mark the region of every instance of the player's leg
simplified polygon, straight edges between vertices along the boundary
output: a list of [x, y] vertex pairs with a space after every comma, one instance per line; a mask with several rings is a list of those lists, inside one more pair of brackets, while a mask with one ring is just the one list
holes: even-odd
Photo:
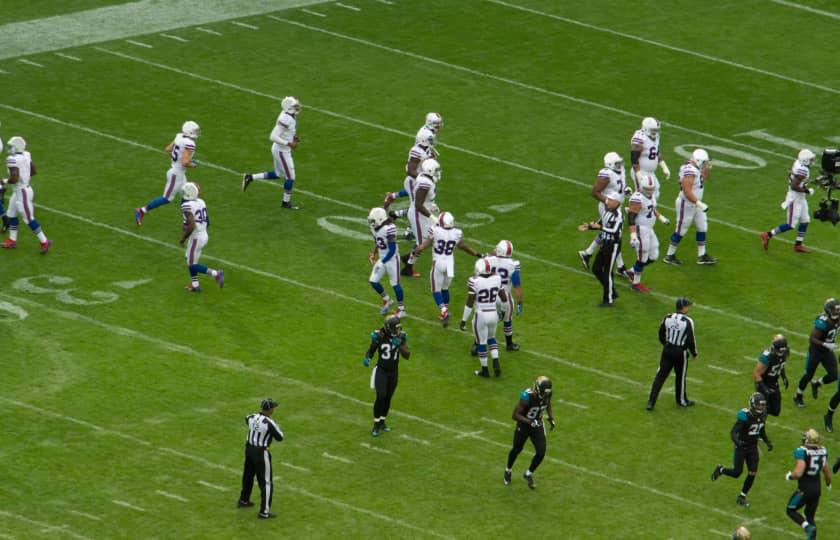
[[671, 356], [667, 351], [663, 349], [660, 359], [660, 364], [658, 368], [652, 384], [647, 405], [647, 410], [651, 410], [653, 409], [658, 398], [658, 396], [673, 367], [673, 361]]
[[676, 257], [676, 253], [681, 240], [686, 233], [693, 222], [695, 213], [695, 205], [687, 203], [683, 198], [677, 198], [676, 205], [675, 231], [671, 236], [669, 245], [666, 256], [663, 261], [668, 264], [676, 265], [680, 265], [683, 263]]
[[393, 304], [390, 297], [380, 282], [383, 276], [387, 271], [386, 265], [380, 261], [376, 261], [369, 277], [369, 282], [372, 288], [379, 294], [382, 299], [382, 306], [380, 309], [380, 314], [385, 315]]
[[250, 499], [253, 487], [254, 480], [256, 473], [256, 469], [248, 454], [248, 450], [246, 446], [243, 468], [242, 486], [239, 498], [239, 506], [250, 506]]
[[786, 510], [787, 516], [802, 528], [805, 518], [798, 512], [804, 505], [804, 493], [797, 489], [790, 498], [787, 504]]
[[794, 215], [796, 210], [795, 206], [796, 202], [795, 199], [786, 198], [785, 202], [783, 204], [783, 209], [785, 212], [786, 221], [771, 230], [761, 233], [762, 244], [765, 250], [767, 251], [770, 239], [777, 235], [788, 231], [792, 229], [794, 224]]
[[495, 377], [497, 377], [501, 375], [498, 344], [496, 340], [496, 335], [498, 323], [498, 313], [495, 311], [485, 313], [486, 317], [486, 321], [488, 338], [487, 340], [490, 356], [492, 360]]
[[819, 378], [816, 378], [811, 381], [812, 395], [815, 400], [818, 396], [819, 388], [823, 385], [829, 384], [837, 380], [837, 359], [833, 352], [826, 350], [821, 350], [819, 353], [819, 363], [823, 366], [826, 371], [825, 375]]
[[263, 458], [264, 450], [254, 448], [251, 450], [253, 463], [255, 471], [255, 475], [261, 494], [261, 500], [259, 510], [260, 515], [269, 514], [268, 505], [266, 477], [266, 463]]
[[507, 302], [503, 302], [501, 312], [503, 316], [503, 331], [506, 343], [506, 350], [512, 352], [520, 350], [520, 346], [513, 341], [513, 337], [512, 320], [515, 306], [512, 291], [508, 293], [508, 298]]
[[650, 292], [642, 283], [642, 274], [647, 261], [650, 256], [651, 240], [651, 234], [649, 234], [650, 228], [639, 226], [637, 229], [638, 246], [635, 248], [636, 258], [633, 268], [632, 288], [639, 292]]
[[429, 275], [430, 279], [430, 287], [434, 301], [440, 312], [441, 312], [441, 318], [445, 309], [443, 300], [442, 287], [442, 278], [445, 273], [445, 269], [443, 265], [433, 260]]
[[18, 215], [23, 213], [19, 192], [15, 191], [11, 196], [9, 206], [7, 213], [9, 226], [9, 236], [3, 243], [2, 248], [11, 249], [16, 247], [18, 232], [19, 220]]
[[697, 253], [698, 253], [697, 264], [708, 265], [715, 264], [717, 260], [706, 252], [706, 242], [708, 227], [708, 221], [706, 212], [695, 210], [695, 214], [694, 223], [696, 231]]
[[504, 483], [510, 485], [512, 468], [518, 456], [524, 448], [525, 443], [529, 437], [529, 430], [518, 423], [514, 433], [514, 434], [512, 447], [508, 455], [507, 463], [504, 478]]
[[805, 406], [803, 398], [803, 394], [807, 386], [812, 380], [816, 372], [817, 367], [820, 363], [818, 358], [813, 358], [810, 350], [806, 353], [805, 360], [805, 371], [798, 384], [794, 399], [794, 403], [799, 407], [803, 407]]
[[747, 452], [744, 450], [736, 448], [733, 452], [732, 464], [732, 468], [721, 468], [721, 474], [734, 478], [738, 478], [742, 474]]
[[398, 307], [397, 315], [402, 318], [405, 314], [404, 295], [404, 291], [400, 282], [400, 260], [398, 256], [394, 256], [385, 264], [390, 283], [394, 292]]
[[300, 206], [291, 204], [292, 193], [295, 181], [295, 166], [291, 150], [283, 149], [278, 151], [278, 155], [284, 179], [284, 183], [283, 188], [284, 190], [282, 208], [293, 210], [298, 210]]
[[809, 210], [807, 200], [803, 198], [799, 205], [797, 218], [799, 222], [797, 232], [794, 248], [795, 251], [806, 253], [811, 251], [803, 245], [805, 236], [810, 220]]
[[442, 302], [442, 308], [439, 316], [444, 328], [448, 326], [448, 322], [450, 318], [450, 314], [448, 309], [450, 297], [449, 290], [452, 281], [452, 277], [445, 270], [441, 272], [438, 268], [439, 273], [437, 277], [438, 282], [441, 289], [440, 293]]
[[374, 422], [371, 435], [375, 437], [379, 435], [381, 430], [381, 425], [384, 420], [386, 414], [385, 405], [388, 392], [388, 384], [387, 375], [377, 366], [374, 373], [374, 387], [376, 396], [373, 408]]
[[805, 510], [804, 515], [806, 524], [804, 527], [806, 531], [809, 534], [808, 539], [816, 538], [816, 526], [815, 515], [818, 507], [820, 495], [815, 489], [813, 492], [807, 493], [804, 500], [805, 502]]
[[484, 319], [486, 314], [480, 310], [476, 310], [473, 316], [473, 329], [474, 337], [478, 346], [478, 356], [481, 366], [480, 370], [475, 371], [475, 375], [487, 378], [489, 376], [487, 343], [488, 335], [488, 329]]
[[387, 372], [385, 389], [386, 395], [382, 413], [380, 426], [382, 431], [389, 432], [390, 430], [386, 423], [387, 416], [391, 405], [392, 399], [398, 384], [398, 371], [394, 370], [393, 372]]
[[262, 466], [264, 478], [263, 482], [264, 486], [263, 496], [261, 500], [261, 517], [271, 517], [270, 510], [273, 499], [273, 468], [271, 455], [268, 450], [262, 450], [262, 458], [263, 464]]
[[840, 404], [840, 384], [838, 384], [838, 388], [837, 390], [830, 399], [827, 411], [824, 417], [824, 423], [826, 431], [833, 432], [833, 416], [836, 410]]
[[208, 241], [208, 237], [206, 233], [197, 233], [190, 239], [187, 254], [191, 284], [189, 289], [194, 292], [200, 291], [198, 276], [200, 274], [209, 275], [215, 279], [220, 288], [223, 284], [223, 274], [222, 270], [213, 269], [199, 262], [202, 252]]
[[23, 211], [24, 220], [38, 239], [40, 246], [40, 251], [43, 255], [48, 252], [51, 242], [47, 238], [35, 216], [34, 196], [34, 192], [31, 187], [25, 187], [20, 190], [21, 198], [21, 204]]
[[[422, 223], [420, 213], [412, 206], [408, 214], [408, 218], [411, 231], [415, 239], [415, 245], [419, 245], [425, 237], [421, 232]], [[416, 260], [416, 258], [412, 252], [403, 256], [402, 261], [404, 266], [401, 272], [402, 276], [418, 277], [420, 273], [415, 273], [413, 266]]]
[[257, 173], [247, 173], [243, 175], [242, 188], [243, 192], [245, 191], [250, 183], [255, 180], [262, 180], [266, 179], [271, 180], [275, 180], [279, 178], [278, 171], [281, 171], [281, 164], [279, 158], [279, 152], [274, 152], [274, 145], [272, 148], [272, 159], [274, 163], [274, 170]]
[[739, 505], [748, 507], [750, 505], [747, 499], [747, 496], [755, 480], [757, 474], [759, 463], [759, 452], [757, 447], [755, 447], [746, 452], [745, 459], [748, 473], [746, 476], [742, 486], [742, 489], [736, 501]]
[[533, 474], [545, 457], [546, 449], [546, 438], [544, 425], [530, 430], [530, 438], [535, 449], [535, 453], [527, 470], [525, 471], [524, 476], [528, 484], [529, 488], [534, 489], [535, 485]]
[[686, 385], [687, 367], [688, 363], [687, 356], [688, 352], [682, 352], [681, 357], [674, 362], [675, 382], [675, 398], [678, 406], [685, 407], [694, 405], [694, 402], [687, 398]]
[[770, 387], [770, 391], [768, 396], [766, 396], [767, 402], [767, 410], [768, 414], [774, 416], [779, 417], [781, 410], [781, 396], [779, 386]]
[[171, 202], [181, 191], [186, 182], [186, 178], [185, 174], [176, 172], [174, 169], [168, 169], [166, 176], [166, 182], [162, 196], [155, 198], [146, 205], [142, 207], [135, 209], [135, 218], [138, 226], [142, 224], [143, 217], [150, 211]]

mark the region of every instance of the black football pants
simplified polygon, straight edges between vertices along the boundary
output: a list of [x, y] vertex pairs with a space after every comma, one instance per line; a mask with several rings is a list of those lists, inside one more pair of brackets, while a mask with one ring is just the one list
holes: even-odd
[[261, 498], [260, 513], [267, 514], [269, 512], [273, 497], [272, 466], [271, 455], [268, 449], [261, 448], [256, 446], [246, 445], [245, 450], [245, 459], [243, 468], [242, 487], [240, 495], [240, 501], [250, 501], [254, 478], [256, 477], [261, 493]]
[[663, 349], [660, 361], [660, 365], [658, 369], [650, 391], [649, 402], [655, 404], [662, 387], [673, 368], [675, 375], [675, 397], [677, 405], [686, 405], [688, 400], [686, 395], [685, 382], [687, 367], [687, 351], [677, 347], [666, 345]]
[[536, 452], [529, 467], [530, 473], [534, 473], [544, 458], [546, 451], [546, 437], [544, 423], [537, 427], [533, 427], [517, 423], [513, 441], [513, 446], [509, 453], [507, 464], [508, 470], [512, 468], [518, 456], [522, 451], [527, 440], [530, 438], [534, 446]]

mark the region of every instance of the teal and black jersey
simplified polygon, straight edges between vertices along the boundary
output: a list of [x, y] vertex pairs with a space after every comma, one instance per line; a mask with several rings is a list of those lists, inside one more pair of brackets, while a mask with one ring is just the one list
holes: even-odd
[[759, 358], [759, 362], [766, 366], [766, 370], [762, 375], [762, 382], [768, 386], [778, 386], [778, 379], [784, 371], [787, 358], [787, 352], [779, 356], [772, 348], [766, 348], [761, 354]]
[[526, 403], [526, 410], [524, 414], [529, 420], [537, 420], [541, 426], [542, 422], [542, 415], [550, 403], [550, 396], [546, 399], [540, 399], [532, 388], [524, 389], [520, 394], [520, 401]]
[[758, 439], [760, 438], [766, 442], [769, 440], [765, 432], [765, 428], [766, 414], [755, 416], [747, 408], [743, 408], [737, 414], [737, 419], [731, 431], [731, 439], [737, 448], [742, 449], [753, 448], [757, 446]]
[[407, 343], [407, 336], [404, 331], [400, 336], [390, 336], [382, 329], [371, 332], [371, 344], [366, 354], [366, 358], [372, 358], [374, 353], [378, 351], [378, 358], [377, 367], [382, 370], [387, 371], [393, 371], [397, 370], [400, 357], [400, 346]]
[[[822, 341], [829, 343], [835, 343], [836, 336], [838, 329], [840, 326], [840, 319], [834, 321], [825, 314], [821, 314], [814, 322], [814, 326], [817, 331], [818, 335], [817, 337]], [[813, 343], [810, 347], [814, 347]]]
[[794, 450], [794, 459], [805, 461], [805, 470], [802, 476], [798, 480], [800, 488], [807, 486], [812, 488], [816, 485], [819, 488], [820, 482], [820, 477], [824, 467], [828, 460], [828, 453], [826, 448], [819, 446], [815, 447], [811, 446], [800, 446]]

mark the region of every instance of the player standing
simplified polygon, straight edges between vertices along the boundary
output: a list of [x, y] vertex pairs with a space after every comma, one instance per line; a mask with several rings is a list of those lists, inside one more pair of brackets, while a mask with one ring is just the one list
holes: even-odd
[[[836, 348], [836, 336], [840, 323], [840, 302], [833, 298], [828, 298], [824, 304], [824, 312], [815, 319], [814, 326], [809, 337], [809, 348], [806, 357], [806, 370], [799, 382], [794, 401], [797, 407], [804, 407], [803, 393], [810, 380], [813, 398], [817, 399], [820, 386], [834, 382], [837, 378], [837, 359], [834, 352]], [[818, 379], [813, 379], [816, 369], [821, 363], [826, 371], [826, 375]]]
[[185, 288], [190, 292], [201, 292], [197, 274], [206, 274], [212, 276], [216, 281], [220, 289], [224, 283], [224, 273], [222, 269], [217, 270], [209, 268], [205, 265], [198, 263], [203, 249], [208, 241], [209, 218], [205, 202], [199, 196], [200, 189], [197, 183], [189, 182], [182, 187], [183, 201], [181, 208], [183, 215], [183, 232], [179, 244], [183, 245], [187, 243], [185, 256], [191, 281]]
[[[795, 479], [798, 483], [798, 487], [787, 503], [787, 515], [806, 532], [808, 540], [817, 539], [817, 529], [815, 517], [821, 493], [820, 473], [824, 477], [827, 490], [831, 489], [832, 475], [828, 467], [828, 452], [826, 448], [819, 445], [819, 433], [813, 429], [808, 429], [803, 436], [802, 445], [794, 451], [795, 465], [794, 470], [787, 473], [785, 479], [789, 481]], [[805, 506], [805, 516], [800, 515], [799, 510]]]
[[771, 345], [761, 353], [754, 369], [753, 376], [756, 390], [765, 396], [767, 400], [768, 414], [775, 416], [779, 416], [781, 409], [781, 397], [778, 379], [782, 379], [786, 389], [790, 386], [785, 369], [785, 365], [789, 352], [788, 344], [786, 338], [780, 334], [774, 336]]
[[478, 344], [478, 355], [481, 365], [481, 369], [474, 372], [476, 376], [489, 378], [488, 361], [488, 347], [492, 358], [495, 377], [501, 376], [501, 372], [497, 342], [495, 336], [499, 319], [497, 311], [497, 298], [507, 303], [508, 298], [499, 275], [493, 273], [492, 266], [488, 258], [482, 258], [475, 262], [475, 275], [468, 279], [468, 296], [459, 328], [464, 332], [468, 320], [475, 306], [475, 313], [473, 317], [473, 331], [475, 340]]
[[520, 393], [520, 398], [511, 418], [517, 422], [512, 448], [509, 453], [506, 467], [503, 478], [504, 484], [508, 486], [511, 482], [512, 468], [526, 441], [530, 438], [536, 451], [530, 465], [523, 475], [530, 489], [536, 489], [533, 474], [544, 458], [546, 451], [546, 438], [545, 427], [542, 419], [543, 411], [547, 412], [551, 431], [555, 428], [555, 423], [551, 404], [552, 390], [552, 382], [548, 377], [538, 376], [532, 387], [524, 390]]
[[696, 230], [696, 238], [698, 253], [697, 264], [706, 265], [716, 264], [717, 260], [706, 253], [707, 211], [709, 206], [702, 201], [704, 190], [704, 185], [708, 180], [711, 168], [711, 163], [708, 153], [702, 149], [696, 149], [692, 154], [691, 159], [682, 166], [679, 174], [680, 178], [681, 190], [676, 200], [676, 228], [671, 237], [671, 242], [663, 262], [673, 265], [683, 264], [676, 256], [676, 251], [681, 240], [688, 230], [693, 223]]
[[2, 247], [8, 249], [16, 249], [19, 222], [18, 215], [22, 215], [25, 222], [40, 241], [40, 254], [46, 254], [52, 242], [48, 240], [39, 223], [35, 218], [34, 191], [30, 185], [31, 177], [38, 173], [32, 160], [30, 152], [26, 151], [26, 142], [21, 136], [12, 136], [8, 142], [8, 156], [6, 161], [9, 177], [1, 180], [0, 185], [12, 185], [12, 191], [8, 208], [9, 236], [3, 243]]
[[271, 151], [274, 163], [274, 170], [258, 173], [247, 173], [243, 176], [242, 185], [243, 193], [253, 180], [261, 180], [265, 179], [274, 180], [280, 178], [281, 173], [284, 179], [284, 187], [283, 201], [281, 207], [288, 210], [298, 210], [300, 207], [291, 203], [292, 192], [295, 180], [295, 167], [292, 153], [299, 145], [300, 139], [297, 135], [297, 116], [301, 110], [301, 103], [296, 97], [288, 96], [281, 101], [281, 112], [269, 136], [272, 143]]
[[762, 246], [767, 251], [770, 239], [779, 234], [792, 229], [798, 223], [796, 240], [793, 249], [798, 252], [807, 253], [811, 251], [803, 245], [804, 238], [810, 219], [807, 196], [813, 194], [814, 190], [807, 185], [810, 175], [810, 168], [816, 157], [810, 149], [802, 149], [793, 164], [788, 176], [789, 189], [785, 200], [782, 204], [782, 208], [786, 213], [786, 222], [771, 230], [761, 233]]
[[385, 320], [382, 328], [371, 333], [371, 344], [363, 360], [363, 366], [368, 367], [373, 354], [378, 351], [378, 360], [371, 377], [371, 386], [376, 392], [376, 398], [373, 408], [374, 422], [371, 435], [376, 437], [382, 432], [389, 432], [390, 428], [386, 424], [386, 418], [390, 408], [391, 401], [398, 383], [398, 368], [400, 356], [409, 359], [410, 353], [407, 344], [407, 335], [402, 329], [400, 319], [397, 315], [393, 315]]
[[[405, 169], [406, 173], [403, 188], [397, 192], [389, 192], [385, 194], [383, 206], [387, 209], [396, 199], [413, 196], [413, 184], [418, 172], [418, 168], [421, 162], [426, 159], [437, 159], [437, 153], [434, 149], [438, 133], [443, 126], [443, 119], [439, 113], [431, 112], [425, 116], [425, 124], [418, 131], [415, 138], [415, 145], [410, 149]], [[398, 217], [404, 217], [407, 211], [399, 211], [403, 214]]]
[[368, 215], [368, 220], [374, 240], [374, 250], [370, 255], [370, 261], [374, 265], [368, 281], [375, 291], [382, 297], [383, 303], [380, 313], [383, 317], [394, 303], [379, 282], [387, 274], [398, 304], [397, 316], [401, 317], [405, 315], [404, 292], [399, 280], [399, 256], [396, 238], [397, 230], [395, 225], [383, 208], [373, 208]]
[[502, 317], [504, 334], [506, 341], [506, 350], [511, 352], [520, 350], [520, 346], [513, 342], [512, 318], [515, 306], [517, 315], [521, 315], [523, 310], [520, 268], [520, 261], [512, 259], [513, 247], [509, 240], [500, 240], [495, 249], [495, 256], [488, 257], [494, 272], [501, 278], [502, 284], [508, 297], [507, 301], [503, 302], [499, 298], [498, 307]]
[[632, 288], [638, 292], [649, 293], [650, 291], [641, 281], [642, 272], [646, 266], [656, 261], [659, 255], [659, 242], [654, 230], [657, 219], [667, 225], [670, 221], [658, 211], [654, 194], [656, 190], [656, 184], [655, 177], [647, 171], [641, 171], [637, 177], [637, 184], [640, 189], [631, 195], [628, 210], [628, 220], [630, 235], [630, 245], [636, 251], [637, 257], [632, 274]]
[[[415, 180], [413, 194], [408, 213], [409, 222], [417, 246], [423, 243], [438, 218], [435, 214], [438, 210], [435, 203], [436, 193], [436, 186], [441, 177], [441, 167], [437, 160], [431, 158], [425, 160], [420, 164], [419, 173]], [[408, 254], [404, 261], [405, 265], [402, 271], [403, 276], [420, 277], [419, 272], [414, 271], [413, 264], [417, 258], [412, 254]]]
[[145, 206], [136, 208], [134, 212], [136, 224], [140, 227], [145, 216], [149, 211], [169, 203], [180, 193], [183, 187], [187, 183], [186, 168], [198, 166], [194, 160], [197, 139], [200, 135], [200, 127], [195, 121], [187, 121], [182, 126], [181, 132], [176, 135], [173, 141], [168, 144], [165, 149], [171, 159], [171, 165], [166, 174], [166, 182], [163, 195], [153, 200]]
[[639, 173], [646, 172], [653, 177], [655, 184], [654, 198], [659, 201], [660, 191], [660, 183], [655, 173], [658, 165], [662, 171], [667, 181], [670, 177], [670, 170], [662, 158], [660, 140], [660, 122], [652, 117], [647, 117], [642, 120], [641, 129], [635, 131], [631, 139], [631, 176], [635, 184], [635, 190], [640, 192]]

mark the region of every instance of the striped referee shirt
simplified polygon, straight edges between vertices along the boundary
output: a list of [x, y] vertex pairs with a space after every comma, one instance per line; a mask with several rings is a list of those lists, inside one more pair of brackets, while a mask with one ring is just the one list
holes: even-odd
[[693, 356], [697, 356], [697, 353], [694, 330], [694, 324], [692, 319], [683, 313], [674, 312], [663, 319], [659, 329], [659, 339], [662, 345], [676, 347], [689, 351]]
[[269, 417], [259, 413], [254, 413], [246, 417], [245, 420], [249, 428], [246, 444], [263, 448], [268, 448], [273, 440], [282, 441], [284, 437], [282, 431], [277, 423]]
[[614, 210], [605, 210], [600, 218], [601, 228], [600, 236], [603, 241], [608, 242], [619, 242], [623, 219], [622, 213], [620, 209]]

